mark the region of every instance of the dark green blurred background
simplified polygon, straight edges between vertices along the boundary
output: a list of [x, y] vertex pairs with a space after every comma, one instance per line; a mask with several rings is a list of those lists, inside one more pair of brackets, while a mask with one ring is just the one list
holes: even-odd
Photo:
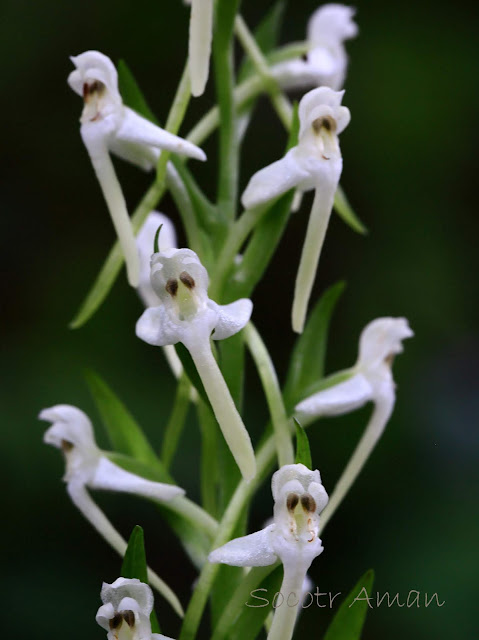
[[[349, 283], [334, 318], [327, 364], [328, 372], [353, 364], [360, 330], [369, 320], [382, 315], [405, 315], [416, 333], [394, 365], [398, 389], [397, 408], [381, 443], [323, 538], [326, 550], [310, 572], [320, 591], [348, 591], [366, 568], [376, 569], [378, 591], [438, 593], [445, 606], [414, 609], [383, 606], [369, 613], [364, 637], [373, 640], [478, 638], [475, 616], [478, 565], [477, 534], [478, 355], [477, 216], [477, 71], [474, 42], [478, 25], [477, 7], [439, 2], [370, 2], [357, 2], [360, 37], [348, 45], [351, 61], [344, 102], [352, 110], [352, 123], [340, 139], [344, 158], [343, 186], [371, 234], [360, 238], [334, 216], [323, 253], [315, 294], [341, 278]], [[60, 402], [79, 405], [100, 425], [82, 377], [86, 367], [96, 369], [118, 392], [158, 446], [170, 410], [173, 384], [160, 352], [138, 341], [133, 329], [142, 307], [122, 275], [104, 307], [84, 329], [72, 332], [66, 327], [91, 283], [113, 239], [112, 228], [79, 133], [80, 101], [65, 83], [72, 66], [67, 56], [92, 48], [129, 63], [159, 118], [164, 120], [184, 62], [189, 11], [179, 0], [102, 0], [78, 2], [3, 0], [1, 9], [2, 91], [2, 239], [5, 378], [1, 388], [3, 424], [3, 546], [1, 578], [5, 588], [2, 635], [18, 638], [104, 638], [104, 633], [94, 622], [102, 579], [111, 582], [119, 573], [120, 561], [71, 506], [62, 483], [63, 464], [58, 452], [41, 444], [45, 425], [35, 419], [40, 409]], [[290, 304], [310, 198], [292, 219], [275, 260], [255, 295], [255, 319], [283, 376], [293, 338], [289, 325]], [[125, 536], [136, 522], [145, 525], [149, 561], [187, 602], [195, 573], [172, 535], [150, 505], [127, 497], [99, 496], [100, 502]], [[309, 431], [316, 463], [330, 491], [367, 419], [368, 411], [322, 422]], [[242, 185], [255, 170], [280, 156], [286, 136], [264, 98], [245, 141]], [[198, 436], [193, 423], [188, 425], [175, 465], [176, 478], [192, 497], [197, 497]], [[307, 17], [318, 5], [310, 0], [290, 0], [281, 42], [303, 39]], [[250, 366], [246, 419], [256, 441], [265, 416], [265, 405], [258, 380]], [[117, 165], [131, 209], [151, 179], [128, 165]], [[206, 165], [190, 164], [205, 190], [214, 193], [215, 139], [205, 147], [211, 159]], [[271, 513], [272, 503], [267, 486], [253, 502], [250, 530], [256, 530]], [[320, 638], [330, 614], [312, 607], [302, 615], [301, 628]], [[169, 607], [159, 600], [157, 608], [164, 632], [176, 638], [179, 626]], [[193, 103], [183, 133], [213, 102], [213, 81], [205, 97]], [[244, 0], [244, 15], [253, 26], [272, 3]], [[177, 221], [177, 214], [167, 197], [161, 208]]]

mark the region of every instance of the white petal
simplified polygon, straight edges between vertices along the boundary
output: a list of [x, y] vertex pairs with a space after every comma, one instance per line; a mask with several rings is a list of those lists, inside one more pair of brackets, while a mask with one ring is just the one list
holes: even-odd
[[145, 310], [139, 319], [136, 324], [136, 335], [142, 340], [154, 346], [162, 346], [175, 344], [183, 339], [183, 334], [180, 330], [177, 323], [173, 322], [165, 306], [162, 305], [157, 307], [151, 307]]
[[252, 567], [255, 566], [267, 566], [273, 564], [278, 559], [272, 548], [271, 537], [276, 525], [273, 524], [255, 533], [242, 537], [234, 539], [208, 554], [210, 563], [222, 563], [234, 566]]
[[218, 320], [212, 338], [215, 340], [221, 340], [229, 337], [239, 332], [247, 323], [251, 316], [253, 305], [250, 299], [240, 299], [227, 305], [218, 305], [211, 300], [209, 304], [217, 309], [218, 315]]
[[68, 84], [78, 95], [83, 96], [83, 86], [85, 82], [90, 82], [97, 80], [101, 82], [106, 86], [108, 93], [108, 98], [118, 105], [122, 102], [121, 97], [118, 91], [118, 78], [116, 69], [110, 58], [97, 51], [91, 50], [70, 58], [77, 69], [68, 76]]
[[151, 171], [156, 165], [161, 150], [144, 144], [134, 143], [120, 139], [115, 136], [111, 136], [108, 143], [109, 151], [114, 155], [146, 171]]
[[355, 12], [354, 8], [338, 4], [328, 4], [320, 7], [313, 13], [308, 23], [307, 34], [308, 40], [314, 44], [324, 44], [328, 43], [333, 45], [341, 43], [345, 40], [355, 37], [358, 32], [358, 28], [353, 19]]
[[85, 413], [76, 407], [69, 405], [57, 405], [42, 410], [38, 416], [40, 420], [52, 422], [54, 424], [45, 432], [44, 439], [45, 443], [53, 445], [59, 449], [62, 445], [62, 441], [66, 441], [78, 447], [86, 450], [90, 449], [98, 451], [95, 441], [91, 421]]
[[298, 163], [293, 153], [294, 149], [291, 149], [282, 159], [271, 164], [254, 174], [250, 180], [242, 196], [242, 203], [245, 209], [250, 209], [275, 198], [286, 192], [297, 185], [304, 180], [308, 179], [309, 173], [305, 172]]
[[176, 486], [147, 480], [125, 470], [113, 463], [105, 457], [101, 457], [97, 467], [96, 472], [89, 484], [90, 488], [109, 490], [121, 492], [131, 493], [160, 501], [168, 501], [179, 495], [184, 495], [184, 490]]
[[[272, 481], [272, 492], [273, 498], [276, 502], [281, 499], [281, 496], [291, 492], [301, 493], [308, 490], [311, 483], [321, 484], [321, 478], [319, 470], [311, 470], [301, 463], [284, 465], [277, 471], [273, 474]], [[296, 487], [294, 483], [298, 483]]]
[[271, 72], [273, 76], [282, 87], [287, 90], [300, 89], [310, 86], [316, 86], [323, 83], [323, 74], [314, 66], [310, 62], [299, 59], [294, 59], [278, 63], [271, 68]]
[[106, 603], [99, 607], [96, 616], [96, 622], [105, 630], [109, 631], [109, 621], [114, 617], [115, 613], [115, 608], [111, 602]]
[[397, 318], [386, 317], [376, 319], [370, 323], [363, 329], [360, 339], [358, 366], [362, 368], [370, 367], [381, 363], [390, 356], [401, 353], [403, 350], [402, 341], [414, 335], [410, 328], [406, 318]]
[[117, 609], [121, 601], [125, 598], [131, 598], [137, 602], [140, 610], [146, 615], [150, 615], [153, 608], [153, 595], [150, 587], [136, 578], [132, 579], [120, 577], [111, 584], [103, 583], [101, 593], [101, 598], [103, 603], [111, 603]]
[[140, 279], [138, 292], [146, 307], [155, 306], [159, 304], [159, 299], [151, 286], [150, 275], [151, 268], [150, 266], [151, 258], [154, 252], [154, 239], [158, 228], [162, 225], [158, 240], [161, 249], [176, 247], [177, 243], [177, 239], [174, 226], [170, 219], [165, 215], [159, 212], [153, 211], [148, 216], [145, 222], [141, 228], [136, 238], [137, 245], [140, 259]]
[[309, 418], [314, 418], [325, 415], [339, 415], [350, 412], [357, 408], [362, 406], [373, 398], [373, 391], [371, 385], [364, 375], [358, 373], [348, 380], [328, 389], [318, 392], [307, 398], [298, 404], [295, 409], [295, 414]]
[[123, 120], [116, 133], [117, 138], [122, 141], [152, 146], [162, 149], [166, 149], [176, 153], [201, 160], [206, 160], [206, 156], [200, 148], [193, 144], [157, 126], [133, 111], [133, 110], [125, 106]]
[[189, 30], [189, 58], [188, 60], [192, 95], [196, 97], [203, 94], [208, 77], [213, 25], [213, 0], [192, 0], [191, 5], [191, 12]]

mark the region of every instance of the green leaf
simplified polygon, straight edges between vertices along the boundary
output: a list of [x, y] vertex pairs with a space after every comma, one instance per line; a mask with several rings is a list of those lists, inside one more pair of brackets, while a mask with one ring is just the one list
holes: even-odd
[[[250, 297], [255, 287], [262, 277], [273, 255], [285, 229], [290, 215], [292, 202], [295, 190], [292, 189], [280, 197], [270, 208], [258, 224], [248, 244], [242, 260], [224, 289], [223, 296], [226, 302], [231, 302], [240, 297]], [[298, 107], [295, 103], [293, 114], [292, 124], [286, 151], [297, 144], [299, 126]]]
[[325, 291], [309, 316], [304, 331], [297, 339], [290, 361], [284, 392], [285, 404], [288, 411], [293, 409], [304, 389], [317, 382], [323, 378], [328, 333], [330, 321], [337, 302], [346, 285], [340, 281]]
[[141, 428], [122, 402], [113, 391], [99, 375], [92, 371], [87, 371], [85, 375], [89, 389], [95, 402], [114, 449], [121, 453], [129, 455], [142, 462], [155, 466], [159, 463], [158, 458], [143, 432]]
[[124, 263], [124, 259], [118, 243], [116, 242], [105, 262], [93, 285], [90, 290], [73, 319], [69, 324], [70, 329], [77, 329], [84, 325], [95, 313], [104, 301], [113, 286]]
[[308, 469], [312, 469], [312, 463], [311, 452], [308, 438], [305, 431], [297, 419], [293, 418], [295, 423], [296, 431], [296, 457], [295, 462], [305, 465]]
[[125, 61], [122, 58], [117, 65], [119, 90], [123, 100], [124, 104], [134, 110], [141, 115], [158, 125], [159, 123], [153, 112], [150, 108], [133, 74]]
[[[368, 608], [368, 602], [366, 598], [371, 592], [374, 580], [374, 572], [371, 568], [363, 575], [342, 603], [330, 624], [327, 630], [323, 640], [359, 640], [366, 616]], [[355, 601], [358, 596], [361, 600]]]
[[[241, 614], [234, 624], [228, 636], [228, 640], [243, 640], [256, 637], [259, 633], [264, 624], [267, 617], [272, 610], [271, 606], [261, 606], [259, 600], [253, 600], [249, 596], [243, 603]], [[283, 575], [283, 567], [278, 565], [260, 584], [260, 588], [265, 590], [258, 593], [256, 598], [265, 598], [269, 600], [270, 605], [274, 594], [280, 591]], [[266, 568], [253, 568], [250, 573], [254, 571], [259, 573]], [[245, 601], [256, 606], [245, 606]], [[250, 589], [249, 595], [254, 589]]]
[[355, 213], [350, 204], [340, 184], [338, 186], [335, 194], [334, 203], [334, 209], [336, 212], [343, 220], [347, 224], [355, 231], [361, 234], [369, 233], [366, 227]]
[[[136, 578], [148, 585], [146, 554], [144, 544], [144, 536], [142, 527], [136, 524], [130, 536], [127, 549], [125, 553], [121, 570], [121, 576], [125, 578]], [[160, 628], [154, 609], [150, 616], [152, 632], [156, 633], [160, 633]]]
[[144, 545], [144, 535], [142, 527], [136, 524], [130, 536], [127, 549], [124, 556], [121, 572], [121, 576], [127, 578], [136, 578], [148, 585], [146, 555]]
[[[267, 54], [276, 47], [279, 40], [280, 30], [282, 25], [286, 4], [285, 0], [278, 0], [267, 13], [253, 32], [257, 44], [264, 54]], [[248, 56], [242, 64], [238, 76], [238, 83], [244, 81], [254, 70], [254, 66]]]
[[[170, 503], [160, 504], [152, 500], [170, 526], [178, 537], [195, 567], [201, 569], [211, 548], [212, 537], [198, 527], [198, 523], [193, 516], [189, 518], [175, 511], [175, 503], [179, 500], [189, 500], [186, 498], [178, 498]], [[161, 465], [153, 466], [148, 465], [126, 455], [118, 453], [106, 453], [107, 458], [127, 471], [152, 481], [174, 484], [174, 481], [168, 473]]]

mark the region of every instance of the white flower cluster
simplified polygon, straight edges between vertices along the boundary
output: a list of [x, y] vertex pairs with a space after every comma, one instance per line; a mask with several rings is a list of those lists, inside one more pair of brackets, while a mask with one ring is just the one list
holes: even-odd
[[[148, 344], [162, 347], [177, 379], [189, 370], [188, 351], [201, 382], [189, 396], [202, 408], [209, 404], [243, 479], [236, 494], [238, 514], [225, 513], [226, 525], [195, 505], [217, 532], [230, 525], [246, 505], [240, 503], [255, 479], [267, 470], [260, 455], [256, 458], [251, 439], [222, 372], [213, 341], [225, 340], [241, 332], [250, 321], [254, 303], [245, 297], [221, 305], [209, 297], [210, 277], [198, 254], [189, 248], [179, 248], [173, 224], [164, 214], [152, 211], [135, 239], [123, 193], [111, 159], [111, 153], [148, 171], [156, 166], [161, 150], [204, 161], [207, 157], [198, 146], [159, 127], [125, 105], [119, 91], [117, 70], [111, 60], [99, 51], [87, 51], [71, 59], [75, 67], [67, 79], [71, 88], [84, 99], [80, 131], [117, 233], [130, 284], [136, 288], [145, 308], [136, 325], [136, 336]], [[402, 351], [402, 341], [413, 335], [405, 318], [378, 318], [366, 326], [360, 337], [358, 362], [340, 374], [343, 381], [301, 399], [292, 411], [305, 427], [321, 416], [341, 415], [372, 401], [374, 408], [363, 436], [329, 499], [318, 472], [300, 464], [285, 464], [271, 477], [275, 519], [260, 531], [225, 542], [230, 536], [211, 537], [219, 546], [209, 553], [209, 562], [244, 567], [263, 567], [282, 562], [284, 570], [282, 594], [294, 594], [299, 604], [307, 572], [313, 560], [323, 552], [320, 533], [350, 488], [385, 428], [395, 405], [395, 386], [391, 369], [393, 357]], [[339, 137], [351, 121], [349, 109], [342, 104], [348, 59], [343, 43], [357, 34], [353, 8], [328, 3], [312, 14], [307, 31], [308, 52], [303, 59], [283, 60], [267, 67], [268, 77], [283, 90], [312, 88], [300, 99], [298, 143], [279, 159], [252, 175], [241, 198], [247, 218], [293, 189], [299, 194], [314, 190], [314, 198], [297, 275], [292, 310], [292, 328], [299, 334], [304, 329], [309, 301], [343, 166]], [[128, 545], [92, 498], [89, 490], [105, 490], [130, 493], [162, 503], [186, 502], [183, 489], [144, 478], [112, 462], [109, 454], [98, 448], [90, 420], [79, 408], [61, 404], [43, 410], [38, 417], [51, 423], [43, 440], [61, 450], [65, 457], [67, 493], [78, 509], [120, 555], [124, 555]], [[152, 632], [153, 595], [149, 586], [135, 579], [121, 577], [111, 584], [103, 584], [97, 622], [105, 629], [109, 640], [168, 640], [165, 636]], [[213, 0], [191, 0], [187, 95], [201, 96], [207, 83], [216, 6]], [[280, 608], [275, 614], [268, 636], [269, 640], [291, 640], [298, 611], [296, 606]], [[182, 617], [184, 613], [178, 598], [156, 573], [148, 568], [148, 580]], [[269, 404], [276, 391], [283, 402], [274, 371], [266, 394]], [[268, 363], [258, 357], [261, 382], [268, 378]], [[282, 406], [287, 444], [291, 417]], [[207, 254], [205, 263], [214, 277], [215, 261]], [[253, 47], [250, 58], [263, 55]], [[188, 352], [174, 350], [180, 342]]]

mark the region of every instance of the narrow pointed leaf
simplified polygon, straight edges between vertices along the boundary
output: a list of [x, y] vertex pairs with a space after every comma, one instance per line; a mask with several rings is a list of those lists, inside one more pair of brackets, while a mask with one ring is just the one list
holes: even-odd
[[340, 184], [338, 186], [335, 194], [334, 203], [334, 209], [336, 212], [343, 220], [347, 224], [355, 231], [361, 234], [367, 234], [368, 230], [353, 210]]
[[[265, 591], [258, 592], [256, 597], [259, 598], [263, 597], [269, 599], [269, 606], [257, 606], [262, 604], [261, 600], [248, 597], [243, 602], [241, 614], [235, 623], [233, 628], [227, 636], [228, 640], [242, 640], [255, 638], [260, 632], [268, 615], [272, 611], [271, 602], [272, 595], [280, 591], [283, 574], [283, 570], [282, 566], [278, 566], [265, 578], [261, 582], [257, 588], [265, 589]], [[263, 568], [259, 567], [252, 569], [250, 573], [254, 572], [259, 574]], [[254, 607], [245, 606], [245, 601]]]
[[294, 419], [296, 430], [296, 457], [295, 462], [296, 464], [300, 463], [304, 465], [309, 469], [312, 469], [312, 463], [311, 452], [308, 438], [305, 431], [299, 422], [295, 417]]
[[[232, 277], [225, 287], [224, 296], [226, 303], [241, 297], [250, 297], [255, 287], [262, 277], [273, 255], [285, 229], [290, 215], [292, 202], [294, 194], [293, 188], [277, 200], [263, 217], [257, 226], [248, 244], [241, 263], [233, 273]], [[286, 150], [288, 150], [297, 143], [299, 128], [298, 107], [295, 103], [291, 130]]]
[[[368, 602], [366, 599], [366, 594], [363, 589], [367, 591], [368, 597], [371, 592], [374, 580], [374, 572], [371, 568], [361, 577], [355, 586], [344, 600], [330, 624], [323, 639], [324, 640], [359, 640], [365, 620], [368, 609]], [[359, 596], [362, 599], [355, 602], [355, 598]]]
[[85, 375], [87, 383], [115, 451], [131, 456], [140, 461], [154, 466], [158, 464], [158, 458], [143, 432], [141, 428], [122, 402], [113, 391], [99, 375], [92, 371], [87, 371]]
[[182, 364], [184, 370], [190, 382], [194, 387], [200, 396], [202, 400], [206, 403], [208, 407], [211, 407], [210, 403], [202, 382], [192, 358], [189, 352], [182, 343], [176, 343], [175, 348], [176, 352]]
[[285, 405], [288, 410], [292, 410], [303, 394], [303, 390], [323, 378], [328, 334], [331, 317], [337, 302], [346, 285], [342, 281], [327, 289], [318, 302], [309, 316], [304, 331], [297, 339], [291, 358], [284, 390]]
[[129, 107], [155, 124], [160, 125], [153, 112], [150, 108], [133, 74], [125, 61], [121, 59], [118, 64], [117, 68], [118, 72], [118, 76], [119, 88], [124, 104]]
[[128, 546], [124, 556], [121, 571], [121, 576], [125, 578], [137, 578], [142, 582], [148, 584], [146, 556], [144, 545], [144, 534], [141, 526], [136, 525], [133, 529], [128, 542]]
[[[148, 585], [146, 554], [144, 544], [144, 536], [142, 527], [136, 524], [130, 536], [127, 549], [125, 553], [121, 570], [121, 576], [125, 578], [136, 578]], [[160, 633], [160, 629], [155, 610], [152, 610], [150, 617], [152, 632], [156, 633]]]
[[[286, 4], [285, 0], [278, 0], [272, 7], [254, 30], [253, 34], [258, 45], [264, 54], [267, 54], [276, 47], [279, 40], [280, 32], [283, 20]], [[242, 64], [238, 76], [238, 83], [244, 81], [254, 70], [254, 66], [248, 57]]]
[[[164, 518], [179, 538], [191, 561], [198, 570], [204, 565], [212, 543], [212, 537], [198, 527], [197, 522], [186, 517], [174, 510], [175, 500], [171, 503], [155, 504]], [[126, 455], [117, 453], [108, 453], [106, 457], [125, 470], [150, 480], [159, 482], [174, 483], [174, 481], [168, 473], [161, 465], [151, 466]], [[179, 498], [179, 500], [188, 498]]]

